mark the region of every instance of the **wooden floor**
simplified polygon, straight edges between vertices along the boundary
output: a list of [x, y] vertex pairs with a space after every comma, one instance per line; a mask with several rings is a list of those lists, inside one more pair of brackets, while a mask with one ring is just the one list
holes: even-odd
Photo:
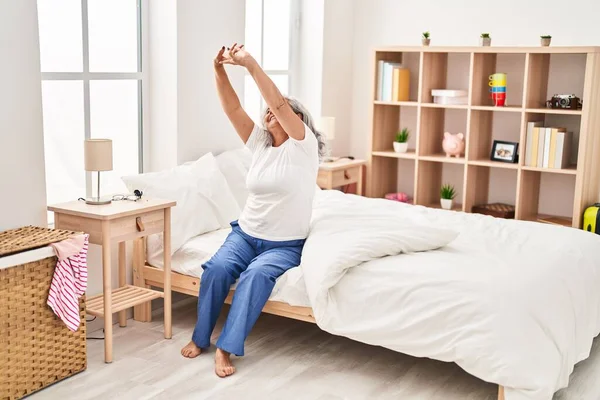
[[[179, 349], [189, 341], [195, 321], [195, 304], [187, 302], [173, 310], [173, 340], [163, 340], [160, 314], [149, 324], [139, 323], [129, 320], [126, 328], [114, 327], [114, 363], [103, 364], [103, 342], [99, 340], [88, 340], [88, 370], [31, 396], [32, 400], [55, 399], [136, 399], [307, 399], [329, 400], [340, 399], [393, 399], [496, 400], [497, 386], [483, 382], [467, 374], [454, 364], [414, 358], [378, 347], [374, 347], [324, 333], [314, 324], [263, 314], [247, 341], [245, 358], [233, 359], [239, 371], [232, 377], [220, 380], [213, 372], [214, 347], [206, 354], [192, 360], [181, 358]], [[591, 357], [578, 365], [571, 379], [570, 387], [556, 394], [554, 400], [587, 400], [600, 399], [600, 340], [596, 340]], [[101, 330], [89, 336], [102, 336]], [[222, 317], [215, 331], [220, 332]]]

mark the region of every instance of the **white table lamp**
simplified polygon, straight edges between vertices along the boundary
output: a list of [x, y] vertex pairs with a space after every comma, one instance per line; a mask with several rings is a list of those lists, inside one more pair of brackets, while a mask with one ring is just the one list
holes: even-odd
[[317, 128], [320, 132], [324, 134], [325, 138], [329, 141], [335, 139], [335, 117], [320, 117], [316, 122]]
[[[321, 132], [327, 141], [330, 142], [335, 138], [335, 117], [330, 117], [323, 116], [319, 118], [318, 117], [315, 124], [318, 131]], [[337, 159], [333, 157], [326, 157], [322, 160], [325, 162], [331, 162]], [[329, 147], [328, 153], [330, 149], [329, 143], [328, 144], [328, 149]]]
[[97, 172], [97, 197], [87, 198], [85, 203], [95, 205], [110, 204], [112, 199], [102, 199], [100, 192], [100, 171], [111, 171], [113, 168], [112, 145], [112, 140], [108, 139], [86, 139], [84, 145], [84, 151], [85, 171]]

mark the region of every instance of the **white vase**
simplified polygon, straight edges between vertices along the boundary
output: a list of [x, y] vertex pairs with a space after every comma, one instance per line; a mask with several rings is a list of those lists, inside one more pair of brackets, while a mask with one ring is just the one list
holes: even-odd
[[480, 45], [483, 46], [491, 46], [491, 38], [480, 38]]
[[428, 38], [422, 38], [422, 45], [425, 46], [429, 46], [430, 44], [430, 40], [432, 39]]
[[397, 142], [393, 142], [393, 147], [395, 152], [402, 153], [407, 153], [408, 143], [404, 142], [404, 143]]
[[546, 47], [550, 46], [551, 42], [551, 38], [541, 38], [541, 46]]
[[453, 200], [451, 199], [440, 199], [440, 201], [442, 209], [449, 210], [451, 210], [453, 206]]

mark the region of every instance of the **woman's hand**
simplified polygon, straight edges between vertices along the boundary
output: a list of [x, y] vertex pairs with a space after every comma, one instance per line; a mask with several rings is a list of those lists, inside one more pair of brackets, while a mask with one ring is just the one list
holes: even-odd
[[235, 42], [230, 49], [229, 47], [226, 52], [222, 49], [219, 53], [221, 57], [220, 64], [224, 64], [237, 65], [247, 67], [254, 61], [253, 57], [244, 49], [244, 45], [239, 45]]
[[213, 60], [215, 69], [216, 68], [223, 68], [224, 54], [225, 50], [225, 46], [223, 46], [218, 53], [214, 60]]

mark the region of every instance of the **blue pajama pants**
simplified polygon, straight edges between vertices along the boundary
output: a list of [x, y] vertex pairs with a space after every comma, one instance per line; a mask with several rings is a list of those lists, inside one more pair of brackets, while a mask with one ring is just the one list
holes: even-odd
[[236, 221], [231, 223], [232, 231], [222, 246], [212, 258], [203, 265], [204, 270], [201, 279], [197, 312], [198, 316], [192, 339], [199, 348], [206, 348], [210, 346], [210, 337], [232, 284], [239, 279], [227, 319], [217, 343], [218, 348], [238, 356], [244, 356], [244, 342], [259, 316], [273, 289], [277, 278], [289, 269], [299, 265], [305, 240], [277, 241], [268, 241], [255, 238], [243, 232]]

